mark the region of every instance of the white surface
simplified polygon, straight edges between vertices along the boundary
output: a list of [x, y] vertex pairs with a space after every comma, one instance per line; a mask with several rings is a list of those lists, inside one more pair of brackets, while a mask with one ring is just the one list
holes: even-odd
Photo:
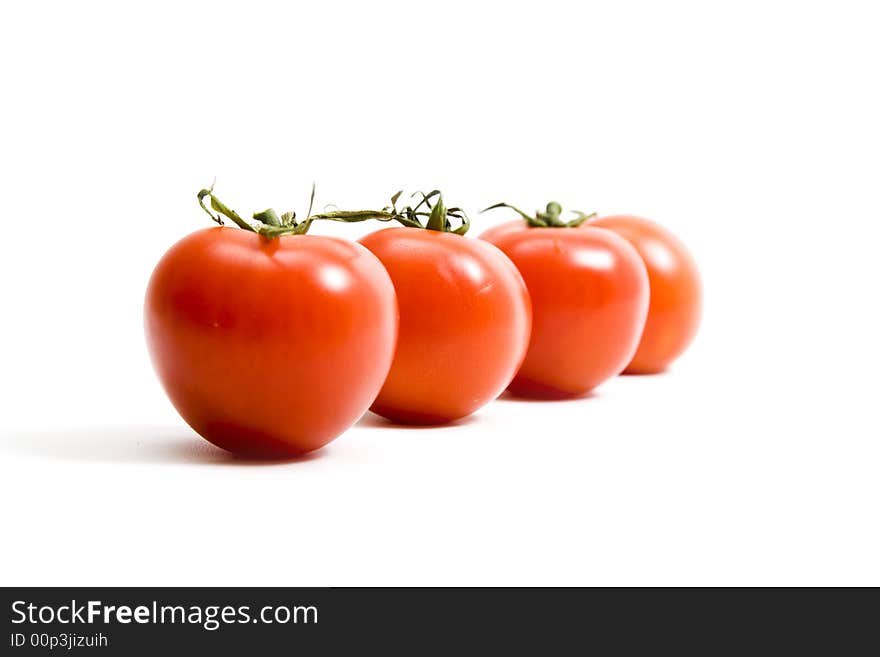
[[[615, 3], [576, 12], [572, 3], [448, 3], [429, 12], [412, 3], [312, 3], [307, 7], [247, 3], [246, 10], [215, 4], [21, 3], [0, 8], [0, 181], [4, 230], [0, 240], [0, 491], [4, 537], [0, 549], [2, 584], [335, 584], [880, 584], [877, 382], [880, 102], [876, 85], [877, 17], [871, 3]], [[589, 400], [554, 403], [497, 401], [460, 426], [420, 430], [383, 427], [370, 416], [312, 459], [285, 465], [238, 464], [193, 435], [173, 412], [151, 371], [142, 336], [141, 303], [151, 267], [178, 237], [208, 224], [193, 195], [216, 175], [218, 195], [242, 211], [294, 207], [304, 212], [310, 182], [317, 179], [319, 204], [378, 205], [398, 188], [442, 188], [448, 202], [473, 210], [501, 199], [532, 208], [553, 197], [570, 208], [646, 214], [668, 225], [692, 248], [705, 274], [705, 322], [693, 348], [665, 377], [614, 379]], [[359, 237], [362, 228], [321, 227], [317, 231]], [[507, 218], [500, 214], [475, 218], [480, 229]]]

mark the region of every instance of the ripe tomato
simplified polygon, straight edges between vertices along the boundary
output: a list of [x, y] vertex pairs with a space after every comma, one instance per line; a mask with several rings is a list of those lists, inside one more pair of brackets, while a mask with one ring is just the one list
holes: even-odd
[[650, 281], [650, 304], [645, 328], [637, 351], [626, 369], [627, 373], [641, 374], [656, 373], [664, 370], [686, 350], [697, 332], [701, 315], [701, 287], [699, 275], [694, 259], [678, 238], [661, 226], [647, 219], [629, 215], [614, 215], [591, 220], [586, 226], [610, 229], [623, 237], [633, 245], [645, 263]]
[[388, 378], [372, 407], [373, 411], [393, 421], [416, 424], [438, 424], [467, 416], [498, 396], [510, 382], [525, 354], [530, 328], [530, 305], [525, 285], [515, 267], [499, 250], [489, 244], [448, 232], [409, 227], [383, 229], [364, 237], [360, 242], [378, 257], [390, 275], [396, 291], [400, 313], [400, 326], [397, 348]]
[[145, 306], [146, 338], [155, 369], [175, 408], [193, 429], [215, 445], [240, 454], [259, 456], [293, 456], [321, 447], [352, 425], [370, 407], [391, 365], [397, 330], [396, 300], [391, 280], [379, 261], [362, 246], [339, 239], [307, 235], [286, 235], [272, 239], [245, 230], [217, 227], [194, 232], [174, 245], [159, 262], [148, 285]]
[[499, 225], [486, 231], [479, 237], [494, 244], [510, 258], [523, 276], [531, 298], [533, 318], [531, 338], [526, 356], [509, 389], [514, 393], [526, 397], [559, 398], [584, 395], [607, 379], [620, 373], [630, 360], [637, 347], [648, 307], [648, 280], [644, 265], [636, 252], [624, 239], [605, 229], [569, 227], [561, 222], [536, 226], [518, 220]]

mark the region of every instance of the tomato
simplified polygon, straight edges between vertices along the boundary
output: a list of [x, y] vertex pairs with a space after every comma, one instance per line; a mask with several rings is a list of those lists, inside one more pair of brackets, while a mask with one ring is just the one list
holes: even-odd
[[681, 241], [666, 229], [650, 220], [630, 215], [613, 215], [592, 220], [584, 226], [610, 229], [632, 243], [645, 263], [650, 281], [650, 304], [645, 328], [637, 351], [626, 369], [626, 373], [645, 374], [661, 372], [685, 351], [696, 334], [701, 319], [701, 282], [695, 261]]
[[409, 227], [383, 229], [360, 240], [385, 266], [394, 284], [400, 312], [400, 326], [397, 347], [389, 375], [371, 410], [396, 422], [416, 424], [438, 424], [467, 416], [498, 396], [514, 376], [527, 348], [531, 315], [527, 291], [520, 275], [504, 254], [488, 243], [448, 232]]
[[201, 230], [181, 239], [162, 258], [150, 279], [145, 302], [145, 328], [148, 347], [161, 383], [183, 419], [205, 439], [231, 452], [254, 456], [293, 456], [317, 449], [338, 436], [362, 416], [377, 395], [392, 363], [397, 328], [397, 310], [393, 284], [379, 261], [363, 246], [336, 238], [291, 234], [273, 238], [234, 228], [218, 227]]
[[644, 265], [634, 248], [613, 232], [598, 228], [575, 228], [561, 223], [534, 225], [518, 220], [497, 226], [484, 232], [480, 238], [494, 244], [510, 258], [523, 276], [532, 302], [533, 324], [527, 354], [509, 389], [516, 395], [539, 398], [563, 398], [583, 395], [622, 371], [635, 353], [648, 309], [648, 280]]

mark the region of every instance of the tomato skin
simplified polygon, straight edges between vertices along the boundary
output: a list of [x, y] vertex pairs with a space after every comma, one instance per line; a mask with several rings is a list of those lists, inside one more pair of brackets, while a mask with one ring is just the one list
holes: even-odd
[[160, 260], [149, 283], [145, 303], [145, 330], [147, 343], [157, 374], [176, 410], [195, 431], [219, 447], [242, 455], [274, 457], [295, 456], [321, 447], [351, 426], [371, 405], [391, 365], [397, 330], [397, 309], [393, 286], [381, 263], [360, 245], [329, 237], [302, 235], [267, 239], [241, 229], [218, 227], [198, 231], [180, 240]]
[[702, 313], [702, 294], [699, 273], [693, 257], [678, 238], [662, 226], [645, 218], [629, 215], [612, 215], [591, 220], [586, 226], [607, 228], [622, 236], [634, 246], [645, 263], [649, 275], [651, 300], [646, 324], [638, 350], [625, 371], [632, 374], [649, 374], [662, 372], [687, 349], [697, 332]]
[[635, 353], [644, 324], [649, 302], [647, 272], [637, 253], [624, 239], [605, 229], [559, 228], [531, 228], [518, 220], [497, 226], [483, 233], [480, 237], [495, 244], [512, 260], [523, 276], [532, 301], [533, 327], [527, 355], [509, 389], [516, 395], [538, 398], [560, 398], [581, 396], [622, 371]]
[[453, 234], [414, 228], [389, 228], [367, 235], [360, 242], [378, 257], [388, 271], [395, 286], [400, 313], [400, 330], [395, 357], [387, 379], [371, 410], [393, 421], [409, 424], [440, 424], [467, 416], [498, 396], [510, 382], [525, 354], [531, 323], [530, 303], [525, 286], [517, 270], [501, 252], [487, 243]]

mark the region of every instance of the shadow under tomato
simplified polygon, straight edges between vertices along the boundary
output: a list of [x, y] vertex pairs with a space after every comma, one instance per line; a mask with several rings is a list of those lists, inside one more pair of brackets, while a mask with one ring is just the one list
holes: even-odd
[[185, 427], [151, 426], [109, 426], [90, 428], [83, 427], [11, 432], [0, 435], [0, 450], [49, 460], [88, 463], [171, 464], [245, 466], [278, 465], [307, 462], [321, 458], [323, 450], [318, 450], [293, 458], [271, 459], [240, 457], [212, 445]]
[[363, 428], [376, 428], [410, 430], [438, 430], [469, 425], [479, 421], [479, 418], [474, 414], [450, 422], [430, 424], [406, 424], [393, 421], [371, 412], [367, 412], [356, 424], [355, 426]]
[[506, 390], [498, 399], [498, 401], [507, 402], [546, 403], [557, 403], [578, 402], [595, 399], [601, 396], [601, 392], [595, 390], [579, 395], [557, 396], [548, 395], [546, 396], [528, 396], [522, 395]]
[[627, 377], [661, 377], [668, 373], [667, 368], [662, 370], [652, 371], [625, 371], [620, 374], [620, 376]]

